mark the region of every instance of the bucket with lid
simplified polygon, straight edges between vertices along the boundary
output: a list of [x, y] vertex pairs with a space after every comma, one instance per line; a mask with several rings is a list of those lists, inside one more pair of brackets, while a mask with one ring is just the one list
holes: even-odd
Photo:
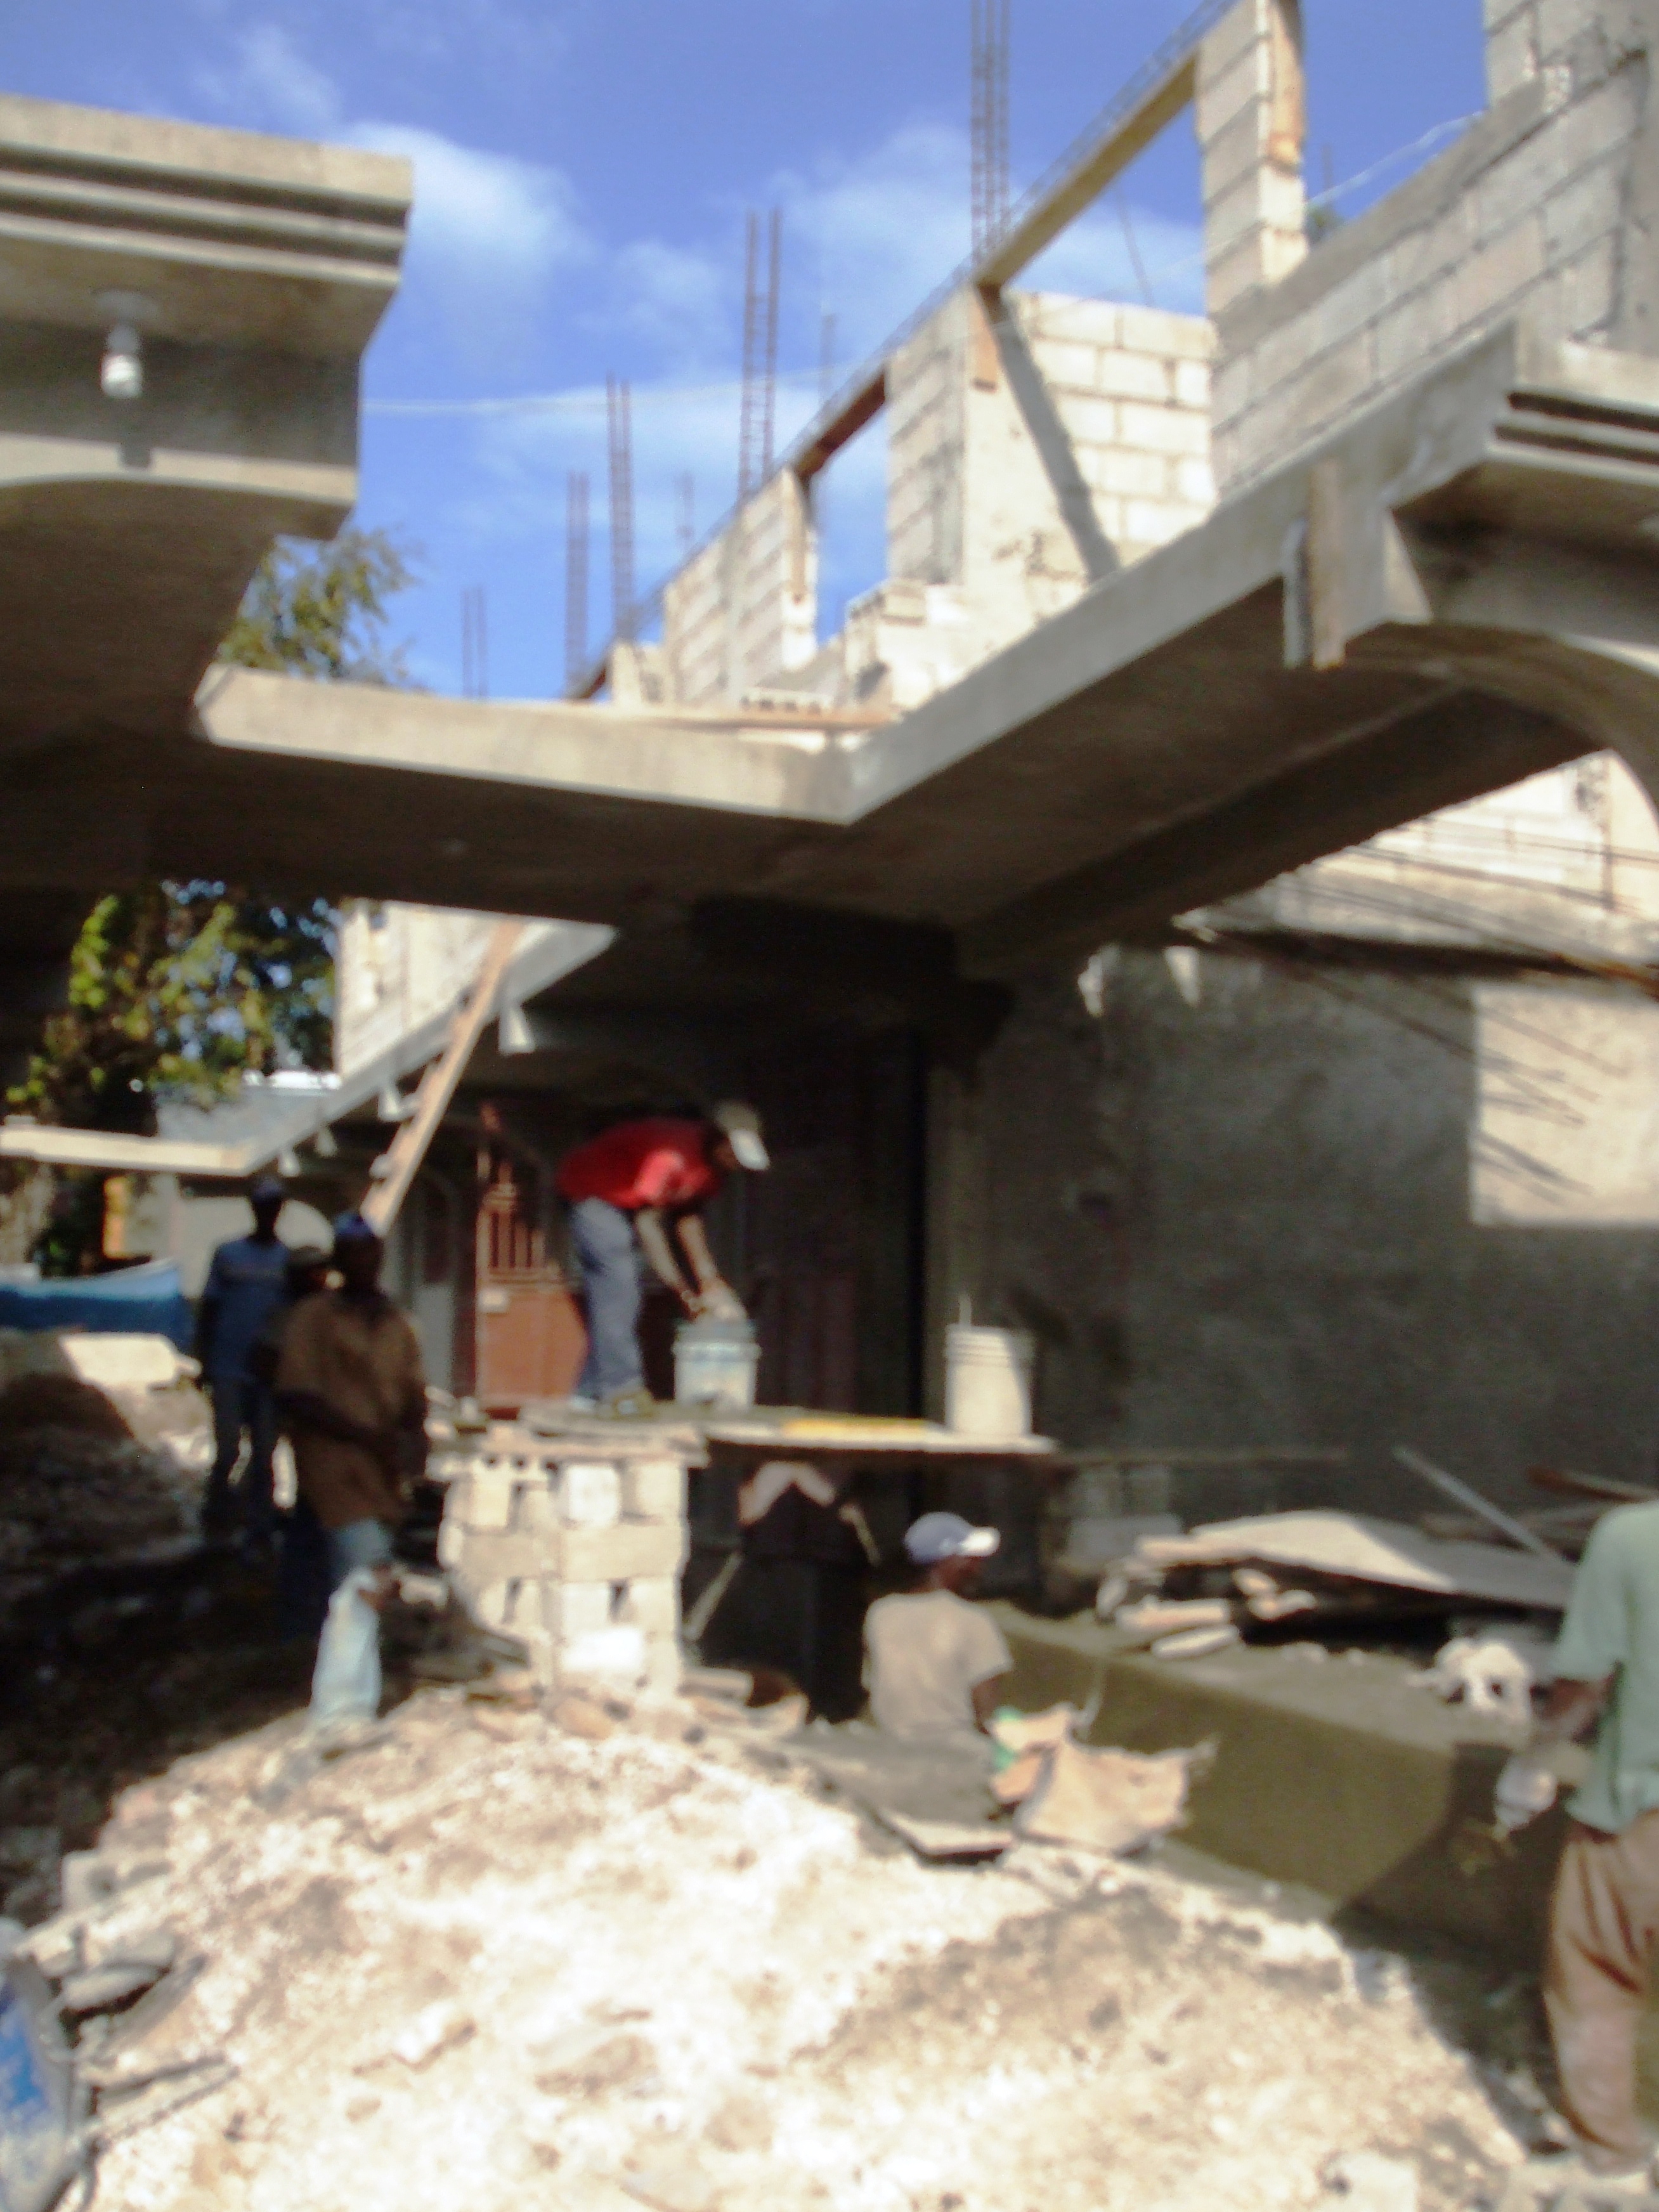
[[963, 1322], [947, 1327], [945, 1346], [945, 1419], [948, 1428], [962, 1435], [1014, 1439], [1031, 1433], [1031, 1385], [1034, 1355], [1033, 1340], [1026, 1333], [980, 1326]]
[[675, 1336], [675, 1401], [681, 1405], [747, 1408], [755, 1403], [759, 1350], [753, 1325], [748, 1319], [700, 1317], [680, 1323]]

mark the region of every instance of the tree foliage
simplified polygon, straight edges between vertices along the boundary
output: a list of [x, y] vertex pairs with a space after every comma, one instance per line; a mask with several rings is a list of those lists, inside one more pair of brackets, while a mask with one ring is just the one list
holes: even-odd
[[398, 684], [408, 682], [402, 649], [386, 642], [387, 601], [413, 581], [407, 556], [397, 541], [382, 531], [349, 530], [320, 549], [290, 540], [278, 541], [264, 558], [219, 653], [219, 659], [242, 665], [328, 680]]
[[[335, 908], [325, 898], [289, 900], [217, 882], [150, 883], [101, 897], [83, 926], [72, 953], [67, 1006], [46, 1020], [41, 1042], [10, 1103], [52, 1124], [140, 1133], [154, 1131], [159, 1102], [170, 1097], [206, 1103], [233, 1092], [246, 1073], [326, 1064], [331, 1050]], [[349, 531], [323, 548], [280, 542], [263, 561], [219, 653], [223, 660], [325, 681], [405, 682], [401, 652], [386, 643], [386, 600], [412, 580], [404, 550], [383, 532]]]

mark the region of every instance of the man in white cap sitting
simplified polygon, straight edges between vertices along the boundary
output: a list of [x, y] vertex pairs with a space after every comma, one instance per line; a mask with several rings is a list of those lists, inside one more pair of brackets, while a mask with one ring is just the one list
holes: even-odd
[[908, 1530], [904, 1548], [915, 1573], [912, 1589], [877, 1600], [866, 1616], [867, 1678], [872, 1716], [880, 1729], [901, 1741], [933, 1746], [975, 1744], [984, 1740], [1012, 1662], [1006, 1640], [993, 1617], [968, 1600], [986, 1559], [999, 1549], [1000, 1535], [994, 1528], [975, 1528], [958, 1515], [940, 1511], [926, 1514]]

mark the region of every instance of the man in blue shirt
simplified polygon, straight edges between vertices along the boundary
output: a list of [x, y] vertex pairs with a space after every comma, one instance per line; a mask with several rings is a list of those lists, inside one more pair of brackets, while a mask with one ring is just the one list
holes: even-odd
[[270, 1542], [276, 1522], [272, 1496], [272, 1457], [276, 1435], [276, 1415], [271, 1384], [257, 1375], [252, 1356], [274, 1313], [285, 1303], [289, 1249], [276, 1232], [286, 1193], [278, 1179], [266, 1175], [255, 1179], [247, 1194], [253, 1217], [252, 1234], [222, 1243], [216, 1250], [198, 1309], [196, 1350], [214, 1407], [216, 1450], [204, 1507], [203, 1528], [210, 1537], [228, 1534], [234, 1519], [229, 1483], [246, 1431], [252, 1452], [240, 1490], [242, 1532], [251, 1546]]

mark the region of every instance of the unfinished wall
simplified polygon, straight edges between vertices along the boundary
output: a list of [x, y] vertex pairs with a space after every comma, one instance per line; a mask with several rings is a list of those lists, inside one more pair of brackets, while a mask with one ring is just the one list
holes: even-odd
[[1200, 149], [1206, 245], [1206, 306], [1213, 317], [1260, 286], [1276, 284], [1302, 262], [1307, 252], [1302, 161], [1305, 125], [1301, 16], [1296, 0], [1243, 0], [1202, 42], [1199, 50], [1194, 120]]
[[669, 696], [682, 704], [712, 704], [760, 689], [805, 666], [817, 653], [817, 554], [807, 490], [790, 470], [783, 470], [762, 488], [720, 537], [698, 554], [669, 584], [665, 592], [662, 659]]
[[[927, 628], [963, 632], [963, 669], [1060, 611], [1091, 585], [1202, 520], [1214, 496], [1208, 456], [1210, 328], [1202, 319], [1054, 294], [1006, 294], [994, 319], [974, 291], [955, 295], [889, 365], [889, 566], [893, 582], [928, 588], [933, 601], [918, 611]], [[849, 618], [849, 647], [855, 659], [861, 643]]]
[[[1486, 0], [1492, 107], [1457, 143], [1384, 200], [1332, 234], [1278, 283], [1266, 260], [1255, 290], [1219, 284], [1214, 433], [1217, 478], [1224, 491], [1250, 480], [1453, 350], [1516, 317], [1547, 343], [1565, 338], [1655, 351], [1653, 224], [1659, 221], [1659, 176], [1650, 116], [1656, 78], [1650, 58], [1659, 28], [1650, 0], [1599, 7], [1591, 0]], [[1241, 8], [1214, 36], [1218, 40], [1248, 11]], [[1212, 267], [1227, 238], [1211, 238]]]
[[[1419, 979], [1346, 970], [1334, 989], [1255, 960], [1203, 957], [1195, 968], [1196, 1004], [1158, 953], [1126, 951], [1114, 964], [1095, 1018], [1066, 970], [1032, 983], [957, 1106], [957, 1174], [933, 1249], [953, 1230], [957, 1283], [935, 1283], [936, 1306], [970, 1288], [977, 1313], [1032, 1328], [1039, 1339], [1038, 1418], [1067, 1441], [1170, 1447], [1347, 1446], [1353, 1458], [1336, 1494], [1368, 1510], [1415, 1515], [1429, 1503], [1390, 1462], [1394, 1444], [1412, 1442], [1502, 1499], [1522, 1499], [1526, 1466], [1547, 1461], [1647, 1481], [1659, 1441], [1659, 1373], [1651, 1357], [1652, 1315], [1659, 1297], [1659, 1234], [1650, 1229], [1476, 1226], [1469, 1201], [1476, 1042], [1469, 986], [1455, 979], [1437, 984], [1431, 1022]], [[1217, 1478], [1194, 1510], [1221, 1513], [1252, 1502]], [[1279, 1503], [1313, 1502], [1285, 1483]]]

